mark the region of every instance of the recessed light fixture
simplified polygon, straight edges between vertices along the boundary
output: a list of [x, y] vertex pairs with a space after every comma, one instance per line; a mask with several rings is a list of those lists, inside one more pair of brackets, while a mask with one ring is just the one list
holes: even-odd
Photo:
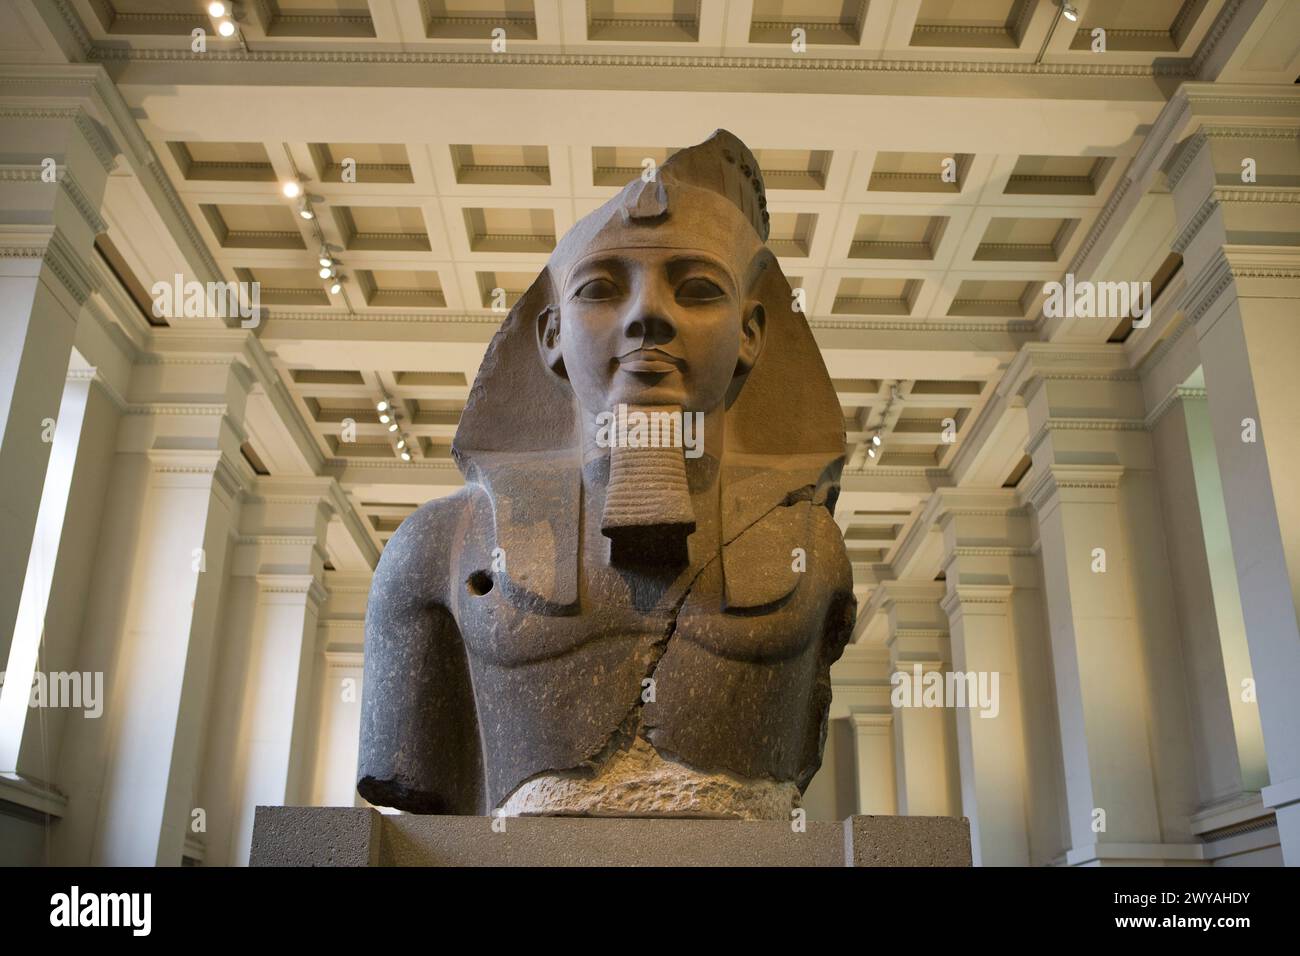
[[1062, 8], [1062, 12], [1066, 19], [1070, 20], [1072, 22], [1077, 22], [1079, 15], [1078, 10], [1070, 2], [1064, 2]]

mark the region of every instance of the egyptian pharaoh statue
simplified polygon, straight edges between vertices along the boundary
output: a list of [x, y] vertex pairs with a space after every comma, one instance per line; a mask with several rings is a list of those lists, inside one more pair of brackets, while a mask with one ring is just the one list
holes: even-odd
[[488, 348], [455, 436], [452, 453], [467, 482], [457, 494], [429, 502], [409, 517], [387, 544], [373, 580], [367, 614], [358, 791], [372, 803], [421, 813], [617, 815], [787, 819], [821, 762], [830, 698], [829, 670], [849, 638], [856, 609], [850, 567], [833, 515], [845, 445], [840, 407], [810, 330], [766, 241], [769, 218], [757, 161], [735, 135], [719, 130], [705, 142], [680, 152], [577, 223], [560, 241], [543, 271], [515, 304]]

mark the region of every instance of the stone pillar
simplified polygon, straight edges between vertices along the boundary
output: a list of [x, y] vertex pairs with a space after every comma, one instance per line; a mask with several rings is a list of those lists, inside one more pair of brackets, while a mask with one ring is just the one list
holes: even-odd
[[[236, 691], [240, 706], [233, 718], [239, 732], [228, 742], [237, 745], [233, 765], [234, 800], [228, 858], [219, 861], [238, 866], [247, 862], [252, 836], [254, 812], [257, 805], [293, 805], [309, 802], [315, 742], [311, 733], [315, 704], [314, 671], [320, 656], [317, 645], [318, 617], [326, 593], [323, 582], [327, 528], [342, 495], [332, 478], [259, 478], [241, 514], [241, 538], [235, 573], [254, 577], [257, 591], [246, 627], [246, 665], [241, 686]], [[224, 847], [213, 847], [214, 861], [222, 856]]]
[[[53, 438], [50, 460], [28, 563], [4, 684], [0, 692], [0, 769], [40, 781], [51, 781], [53, 774], [45, 759], [50, 744], [42, 732], [53, 722], [61, 722], [67, 711], [59, 706], [44, 710], [38, 718], [30, 719], [29, 699], [39, 657], [44, 674], [73, 668], [67, 654], [50, 654], [43, 648], [47, 611], [51, 604], [55, 575], [61, 556], [65, 565], [70, 557], [63, 547], [63, 534], [77, 467], [82, 465], [84, 482], [84, 460], [79, 460], [78, 448], [90, 406], [94, 369], [73, 369], [68, 372]], [[77, 594], [67, 594], [60, 597], [77, 604]], [[94, 694], [93, 686], [82, 689], [82, 695]]]
[[1246, 691], [1254, 682], [1221, 482], [1213, 442], [1204, 387], [1178, 385], [1151, 414], [1151, 431], [1158, 459], [1166, 527], [1169, 535], [1169, 562], [1177, 588], [1191, 710], [1189, 732], [1196, 746], [1199, 785], [1203, 809], [1235, 804], [1268, 784], [1268, 774], [1258, 705]]
[[943, 594], [942, 584], [886, 581], [879, 585], [884, 595], [879, 608], [887, 615], [889, 634], [887, 640], [894, 691], [893, 732], [897, 811], [900, 815], [939, 816], [959, 815], [960, 803], [955, 736], [952, 711], [943, 706], [928, 706], [918, 698], [925, 674], [946, 672], [950, 663], [946, 620], [938, 604]]
[[1109, 347], [1029, 345], [1014, 360], [1005, 386], [1024, 395], [1029, 415], [1033, 468], [1020, 487], [1037, 514], [1063, 755], [1070, 844], [1067, 861], [1075, 865], [1196, 859], [1196, 849], [1188, 821], [1198, 806], [1194, 762], [1186, 732], [1188, 708], [1177, 619], [1141, 390], [1122, 352]]
[[[79, 724], [64, 743], [59, 784], [69, 796], [67, 812], [55, 835], [53, 854], [59, 862], [117, 865], [179, 865], [192, 823], [199, 766], [203, 756], [214, 650], [224, 604], [229, 539], [236, 526], [240, 495], [253, 473], [238, 451], [244, 439], [241, 426], [251, 375], [235, 354], [198, 356], [166, 353], [136, 365], [130, 386], [130, 413], [123, 417], [93, 580], [87, 596], [86, 626], [79, 655], [84, 668], [105, 672], [106, 701], [103, 719]], [[232, 343], [244, 336], [236, 331], [224, 337]]]
[[856, 736], [858, 815], [896, 815], [897, 811], [891, 714], [855, 713], [850, 715]]
[[[952, 645], [953, 672], [961, 679], [968, 699], [956, 712], [962, 785], [962, 811], [971, 821], [973, 852], [977, 865], [1021, 866], [1030, 864], [1027, 751], [1013, 603], [1014, 583], [1024, 583], [1025, 573], [1016, 565], [1029, 555], [1023, 518], [1016, 515], [1014, 498], [989, 492], [976, 501], [973, 496], [956, 494], [945, 497], [939, 527], [944, 539], [946, 592], [942, 607], [948, 616]], [[986, 690], [988, 699], [970, 699], [973, 691]]]
[[[1296, 320], [1296, 304], [1300, 299], [1300, 250], [1296, 243], [1300, 166], [1295, 142], [1300, 125], [1300, 92], [1286, 86], [1238, 103], [1191, 101], [1183, 139], [1165, 166], [1176, 207], [1179, 233], [1173, 249], [1183, 255], [1188, 287], [1181, 304], [1197, 336], [1263, 732], [1269, 777], [1262, 799], [1275, 813], [1285, 862], [1300, 865], [1300, 656], [1300, 501], [1295, 480], [1300, 471], [1300, 375], [1296, 374], [1295, 357], [1300, 354], [1300, 324]], [[1247, 160], [1254, 168], [1254, 182], [1241, 181]]]
[[0, 631], [0, 668], [8, 658], [51, 447], [41, 435], [57, 417], [78, 317], [96, 282], [87, 264], [93, 255], [94, 236], [106, 228], [99, 214], [107, 176], [118, 150], [111, 138], [81, 106], [18, 104], [5, 97], [0, 98], [0, 130], [8, 163], [0, 166], [0, 471], [6, 487], [0, 503]]

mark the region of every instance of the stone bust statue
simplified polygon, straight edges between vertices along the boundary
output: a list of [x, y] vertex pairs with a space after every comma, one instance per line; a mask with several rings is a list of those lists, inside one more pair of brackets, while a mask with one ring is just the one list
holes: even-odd
[[829, 669], [849, 638], [856, 610], [849, 562], [833, 514], [845, 447], [841, 410], [813, 337], [766, 242], [769, 218], [759, 170], [751, 152], [732, 134], [722, 131], [679, 153], [578, 222], [561, 240], [542, 272], [514, 306], [488, 348], [452, 447], [466, 483], [457, 494], [422, 505], [390, 539], [374, 576], [367, 613], [358, 792], [373, 803], [420, 813], [609, 815], [787, 819], [820, 764], [830, 699]]

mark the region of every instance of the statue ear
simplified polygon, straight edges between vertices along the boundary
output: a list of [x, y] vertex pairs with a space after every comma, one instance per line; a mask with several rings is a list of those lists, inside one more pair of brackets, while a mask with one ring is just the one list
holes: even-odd
[[766, 336], [766, 313], [762, 303], [755, 302], [750, 305], [741, 325], [741, 337], [737, 368], [737, 374], [747, 373], [754, 367], [762, 351]]
[[567, 373], [564, 366], [560, 343], [560, 316], [559, 309], [552, 305], [545, 308], [537, 317], [537, 332], [539, 348], [545, 365], [558, 377], [567, 379]]

